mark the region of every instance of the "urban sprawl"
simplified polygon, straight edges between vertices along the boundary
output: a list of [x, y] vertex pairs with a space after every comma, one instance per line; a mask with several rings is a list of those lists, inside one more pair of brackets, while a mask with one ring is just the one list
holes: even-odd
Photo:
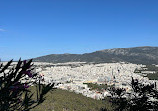
[[[154, 80], [150, 80], [146, 77], [142, 76], [142, 74], [140, 73], [134, 73], [135, 69], [140, 69], [146, 65], [127, 63], [122, 63], [124, 62], [118, 63], [102, 63], [98, 64], [92, 63], [76, 62], [64, 63], [55, 63], [57, 64], [50, 63], [38, 62], [34, 62], [35, 69], [34, 72], [38, 73], [41, 77], [43, 81], [43, 84], [55, 83], [55, 87], [64, 90], [66, 90], [74, 92], [78, 94], [80, 93], [87, 97], [89, 97], [95, 99], [102, 99], [107, 96], [110, 96], [108, 89], [97, 90], [97, 89], [92, 90], [88, 85], [89, 84], [105, 85], [108, 87], [112, 86], [126, 89], [127, 93], [131, 91], [131, 85], [130, 85], [132, 78], [137, 79], [143, 84], [158, 83], [158, 81]], [[16, 65], [16, 61], [12, 64]], [[6, 62], [3, 63], [6, 64]], [[152, 73], [151, 70], [150, 73]]]
[[79, 62], [67, 63], [59, 63], [57, 64], [49, 63], [35, 62], [34, 64], [36, 65], [36, 69], [35, 71], [39, 73], [44, 79], [44, 84], [53, 83], [57, 84], [56, 85], [55, 87], [60, 89], [72, 91], [78, 94], [80, 93], [84, 95], [85, 96], [96, 99], [101, 99], [105, 97], [110, 95], [110, 94], [107, 89], [104, 89], [100, 91], [96, 90], [98, 89], [92, 90], [91, 90], [90, 86], [89, 88], [87, 84], [93, 84], [102, 85], [104, 84], [110, 87], [110, 86], [114, 86], [120, 88], [125, 88], [127, 92], [132, 90], [130, 85], [132, 78], [137, 79], [144, 84], [154, 83], [158, 83], [156, 80], [150, 80], [146, 77], [142, 76], [141, 74], [135, 73], [134, 74], [135, 69], [139, 69], [145, 66], [146, 65], [141, 65], [129, 63], [102, 63], [98, 64], [90, 63]]

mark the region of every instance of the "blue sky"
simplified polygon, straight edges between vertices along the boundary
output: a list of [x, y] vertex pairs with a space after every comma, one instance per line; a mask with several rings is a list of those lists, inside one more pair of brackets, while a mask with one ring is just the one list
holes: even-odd
[[98, 50], [106, 49], [111, 48], [119, 48], [141, 46], [158, 46], [158, 0], [0, 0], [0, 58], [3, 60], [7, 60], [12, 59], [16, 60], [22, 57], [22, 59], [26, 59], [43, 55], [51, 54], [72, 53], [79, 53], [77, 54], [92, 52]]

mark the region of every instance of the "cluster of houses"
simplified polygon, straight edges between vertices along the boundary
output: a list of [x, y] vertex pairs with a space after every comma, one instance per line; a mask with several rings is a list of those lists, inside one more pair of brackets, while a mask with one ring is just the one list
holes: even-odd
[[96, 99], [102, 99], [105, 97], [110, 95], [109, 91], [107, 89], [103, 89], [100, 91], [96, 90], [98, 89], [93, 90], [86, 84], [84, 83], [96, 84], [100, 85], [105, 84], [109, 87], [112, 86], [126, 89], [127, 92], [132, 90], [130, 85], [132, 77], [139, 80], [140, 82], [145, 83], [152, 83], [157, 82], [158, 84], [158, 81], [154, 81], [150, 80], [146, 77], [139, 75], [141, 74], [134, 73], [136, 68], [137, 69], [141, 69], [145, 65], [141, 65], [129, 63], [111, 63], [89, 64], [77, 62], [78, 63], [59, 63], [61, 64], [45, 63], [35, 62], [34, 65], [36, 66], [35, 71], [36, 72], [40, 75], [42, 80], [44, 80], [42, 84], [55, 83], [55, 87], [60, 89], [72, 91], [78, 94], [80, 93], [84, 95], [85, 96], [90, 97]]
[[50, 64], [50, 66], [43, 69], [43, 67], [42, 65], [36, 68], [36, 72], [39, 72], [39, 74], [43, 75], [45, 80], [45, 84], [52, 82], [56, 83], [57, 84], [56, 87], [65, 90], [67, 90], [75, 92], [78, 94], [79, 93], [83, 94], [85, 96], [90, 97], [96, 99], [101, 99], [105, 97], [110, 95], [109, 91], [104, 89], [101, 91], [96, 90], [92, 90], [85, 84], [83, 83], [102, 84], [106, 84], [109, 86], [110, 86], [114, 85], [115, 87], [124, 88], [127, 90], [125, 91], [130, 91], [131, 89], [130, 85], [132, 77], [138, 79], [142, 82], [149, 82], [149, 79], [138, 74], [134, 73], [135, 69], [140, 69], [138, 68], [144, 67], [144, 65], [140, 65], [129, 63], [128, 64], [122, 63], [111, 63], [91, 64], [73, 63], [65, 64], [63, 63], [62, 65], [56, 64]]

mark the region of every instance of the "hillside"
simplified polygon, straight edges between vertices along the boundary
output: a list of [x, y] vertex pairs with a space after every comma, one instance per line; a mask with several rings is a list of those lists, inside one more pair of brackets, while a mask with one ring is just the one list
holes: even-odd
[[[107, 97], [104, 101], [100, 100], [97, 100], [83, 96], [84, 95], [73, 93], [75, 92], [70, 92], [65, 90], [57, 89], [56, 89], [51, 92], [49, 92], [46, 96], [46, 100], [41, 104], [35, 108], [30, 111], [100, 111], [101, 108], [105, 108], [105, 107], [109, 110], [107, 111], [111, 111], [113, 110], [111, 104], [111, 102], [110, 104]], [[32, 90], [35, 90], [33, 87]], [[36, 97], [36, 95], [33, 96]]]
[[33, 59], [34, 61], [43, 62], [64, 63], [62, 62], [93, 62], [98, 63], [105, 62], [103, 63], [114, 62], [129, 62], [139, 64], [158, 64], [158, 47], [143, 46], [145, 47], [141, 47], [125, 48], [118, 48], [110, 49], [100, 50], [95, 52], [82, 54], [54, 54], [38, 57]]

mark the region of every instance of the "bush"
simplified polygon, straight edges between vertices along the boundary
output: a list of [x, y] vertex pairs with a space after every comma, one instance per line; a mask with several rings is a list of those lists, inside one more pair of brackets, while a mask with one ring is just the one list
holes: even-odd
[[[43, 102], [45, 98], [44, 96], [53, 88], [54, 84], [52, 84], [44, 85], [40, 83], [40, 76], [37, 74], [33, 72], [34, 68], [32, 62], [32, 60], [26, 61], [21, 61], [21, 58], [16, 65], [12, 65], [13, 60], [9, 61], [6, 65], [0, 64], [0, 111], [10, 111], [14, 110], [23, 111], [27, 111], [37, 106]], [[31, 85], [36, 85], [36, 89], [37, 97], [34, 101], [34, 99], [32, 99], [33, 94], [28, 88], [29, 86], [33, 86]]]
[[158, 111], [158, 92], [156, 88], [156, 84], [149, 84], [145, 85], [137, 81], [139, 80], [135, 79], [132, 78], [131, 86], [132, 88], [132, 92], [128, 93], [122, 88], [111, 88], [110, 93], [111, 91], [111, 100], [110, 100], [113, 104], [115, 108], [116, 111]]

